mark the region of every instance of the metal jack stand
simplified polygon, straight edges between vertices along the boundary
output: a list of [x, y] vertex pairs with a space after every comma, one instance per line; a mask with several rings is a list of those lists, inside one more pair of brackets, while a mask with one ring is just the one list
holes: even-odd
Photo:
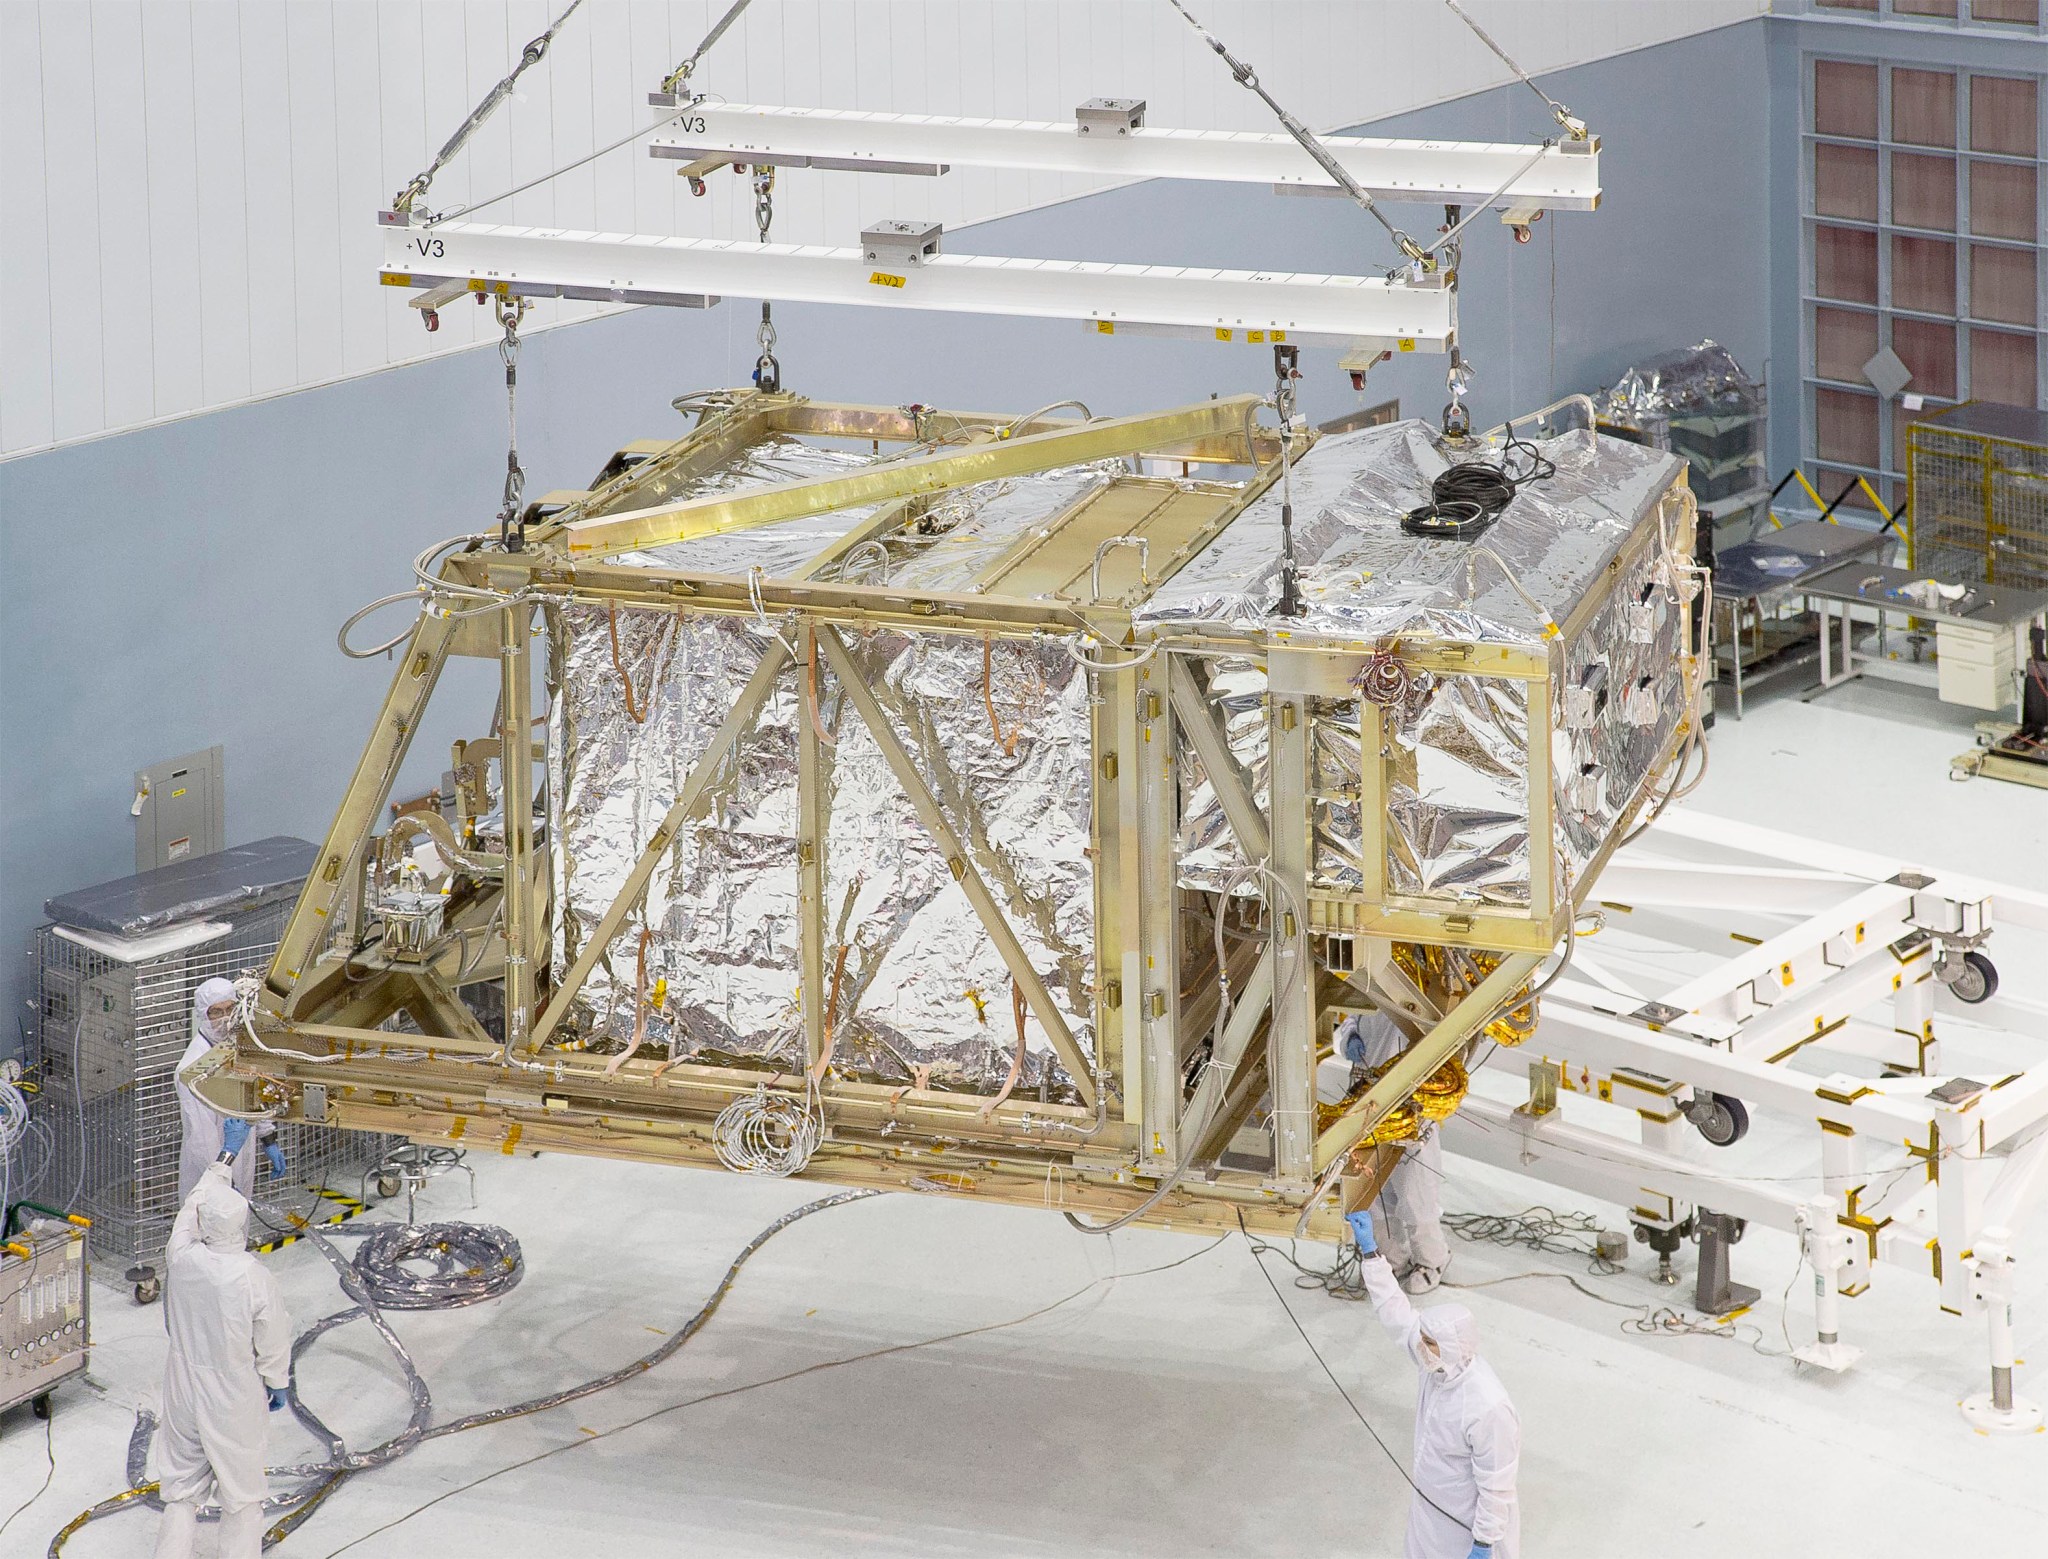
[[1658, 1255], [1658, 1266], [1652, 1280], [1663, 1286], [1675, 1286], [1681, 1279], [1672, 1264], [1672, 1259], [1691, 1230], [1691, 1219], [1666, 1226], [1651, 1225], [1639, 1221], [1634, 1223], [1633, 1230], [1636, 1241], [1647, 1245]]
[[1840, 1289], [1841, 1273], [1853, 1262], [1853, 1235], [1838, 1223], [1838, 1209], [1831, 1198], [1801, 1210], [1796, 1219], [1803, 1252], [1815, 1275], [1816, 1342], [1793, 1350], [1798, 1361], [1840, 1373], [1860, 1357], [1862, 1350], [1839, 1342]]
[[1731, 1215], [1699, 1209], [1693, 1215], [1694, 1233], [1700, 1246], [1694, 1308], [1705, 1314], [1723, 1316], [1753, 1305], [1760, 1297], [1760, 1290], [1731, 1281], [1729, 1266], [1729, 1247], [1740, 1239], [1745, 1227], [1744, 1221]]
[[1963, 1416], [1981, 1433], [2033, 1433], [2043, 1429], [2043, 1411], [2040, 1405], [2012, 1393], [2012, 1370], [2015, 1362], [2012, 1323], [2014, 1264], [2009, 1248], [2010, 1232], [2002, 1228], [1986, 1228], [1968, 1264], [1970, 1302], [1982, 1308], [1988, 1320], [1991, 1357], [1991, 1389], [1987, 1392], [1973, 1394], [1959, 1403]]
[[379, 1196], [388, 1200], [403, 1192], [407, 1202], [406, 1224], [415, 1222], [415, 1201], [430, 1179], [458, 1169], [468, 1174], [472, 1211], [477, 1207], [474, 1169], [468, 1165], [463, 1151], [445, 1146], [405, 1143], [395, 1148], [363, 1176], [363, 1199], [367, 1200], [370, 1180], [374, 1177]]

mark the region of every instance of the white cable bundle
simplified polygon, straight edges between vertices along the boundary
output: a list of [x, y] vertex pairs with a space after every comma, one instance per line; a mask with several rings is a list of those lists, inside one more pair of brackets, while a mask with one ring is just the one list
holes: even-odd
[[[27, 1101], [21, 1090], [11, 1078], [0, 1078], [0, 1215], [10, 1208], [15, 1191], [15, 1168], [17, 1155], [29, 1139], [32, 1124]], [[21, 1190], [31, 1189], [32, 1177], [23, 1173]]]
[[721, 1163], [734, 1172], [785, 1177], [799, 1172], [807, 1165], [822, 1140], [824, 1124], [814, 1083], [801, 1098], [785, 1094], [770, 1094], [765, 1083], [750, 1094], [737, 1099], [720, 1112], [714, 1123], [714, 1146]]

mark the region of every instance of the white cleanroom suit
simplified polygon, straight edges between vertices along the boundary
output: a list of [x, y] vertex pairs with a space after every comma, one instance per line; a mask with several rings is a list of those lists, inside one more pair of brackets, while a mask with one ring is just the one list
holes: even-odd
[[155, 1553], [158, 1559], [187, 1559], [195, 1553], [199, 1506], [216, 1498], [221, 1508], [220, 1559], [259, 1559], [264, 1528], [265, 1450], [270, 1390], [282, 1391], [289, 1385], [292, 1338], [287, 1313], [274, 1278], [246, 1248], [249, 1204], [230, 1184], [226, 1165], [211, 1165], [179, 1212], [167, 1249], [166, 1319], [170, 1342], [162, 1393], [162, 1415], [155, 1453], [165, 1508]]
[[[1442, 1150], [1438, 1128], [1434, 1122], [1424, 1124], [1417, 1139], [1406, 1146], [1371, 1209], [1379, 1248], [1410, 1293], [1434, 1290], [1451, 1257], [1441, 1220]], [[1349, 1018], [1336, 1035], [1336, 1054], [1374, 1069], [1389, 1064], [1406, 1046], [1405, 1036], [1382, 1015]]]
[[[189, 1198], [204, 1171], [219, 1157], [223, 1146], [224, 1117], [205, 1104], [182, 1080], [175, 1081], [182, 1131], [179, 1161], [179, 1203]], [[195, 993], [192, 1038], [178, 1065], [180, 1071], [229, 1038], [226, 1025], [215, 1026], [208, 1017], [209, 1007], [236, 999], [235, 986], [224, 978], [211, 978], [202, 982]], [[233, 1165], [233, 1183], [246, 1199], [254, 1190], [257, 1156], [253, 1142], [239, 1153]]]
[[1419, 1378], [1414, 1435], [1413, 1481], [1418, 1492], [1411, 1502], [1404, 1553], [1407, 1559], [1466, 1559], [1475, 1544], [1490, 1546], [1492, 1559], [1519, 1559], [1519, 1510], [1516, 1490], [1520, 1442], [1519, 1418], [1498, 1376], [1476, 1353], [1476, 1324], [1468, 1308], [1454, 1303], [1416, 1310], [1380, 1255], [1363, 1257], [1360, 1273], [1380, 1321], [1418, 1365]]

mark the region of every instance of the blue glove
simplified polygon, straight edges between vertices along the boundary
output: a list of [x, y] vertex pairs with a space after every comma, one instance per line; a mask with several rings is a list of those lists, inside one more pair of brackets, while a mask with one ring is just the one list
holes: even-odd
[[266, 1391], [269, 1411], [275, 1412], [285, 1408], [287, 1404], [287, 1394], [285, 1390], [273, 1387], [266, 1387]]
[[266, 1141], [263, 1145], [263, 1153], [272, 1176], [281, 1179], [286, 1175], [286, 1161], [281, 1149], [275, 1141]]
[[1345, 1220], [1351, 1230], [1361, 1256], [1370, 1256], [1377, 1253], [1377, 1245], [1370, 1215], [1366, 1210], [1347, 1214]]
[[1491, 1559], [1492, 1551], [1491, 1545], [1475, 1541], [1466, 1559]]
[[227, 1155], [237, 1155], [247, 1144], [251, 1134], [251, 1126], [248, 1121], [231, 1118], [225, 1121], [222, 1134], [223, 1150]]

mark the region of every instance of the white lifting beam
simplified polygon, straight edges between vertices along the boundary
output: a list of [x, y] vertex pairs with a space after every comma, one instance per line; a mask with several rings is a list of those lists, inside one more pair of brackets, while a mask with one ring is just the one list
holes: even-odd
[[459, 281], [482, 293], [705, 307], [727, 294], [775, 301], [994, 314], [1090, 322], [1096, 330], [1161, 328], [1220, 339], [1366, 346], [1385, 351], [1446, 351], [1455, 339], [1455, 293], [1436, 276], [1417, 284], [1365, 277], [936, 254], [899, 266], [865, 259], [863, 249], [594, 233], [448, 220], [432, 227], [384, 225], [384, 284], [432, 288]]
[[[708, 159], [835, 170], [938, 175], [953, 167], [1021, 169], [1124, 179], [1166, 178], [1259, 183], [1311, 192], [1341, 193], [1288, 134], [1137, 127], [1077, 134], [1083, 121], [1060, 123], [704, 103], [692, 106], [649, 142], [651, 156], [695, 163]], [[1600, 201], [1598, 138], [1547, 145], [1432, 141], [1330, 136], [1319, 141], [1375, 199], [1494, 206], [1525, 212], [1594, 210]]]

